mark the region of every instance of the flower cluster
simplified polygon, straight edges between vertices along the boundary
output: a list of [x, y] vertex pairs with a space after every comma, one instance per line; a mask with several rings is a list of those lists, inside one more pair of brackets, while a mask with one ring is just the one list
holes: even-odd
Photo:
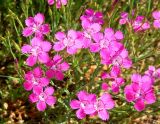
[[[150, 24], [149, 21], [146, 21], [144, 16], [142, 16], [138, 15], [135, 19], [130, 19], [128, 13], [126, 12], [122, 12], [120, 17], [119, 24], [122, 25], [127, 24], [131, 25], [134, 31], [136, 32], [140, 31], [144, 31], [150, 28]], [[134, 12], [133, 11], [132, 16], [134, 16]]]
[[[64, 76], [63, 72], [67, 71], [69, 69], [69, 65], [68, 63], [63, 61], [62, 57], [59, 55], [55, 55], [52, 60], [49, 55], [50, 49], [51, 51], [52, 46], [51, 42], [44, 40], [44, 35], [45, 35], [50, 32], [50, 28], [48, 24], [43, 24], [43, 23], [45, 19], [43, 14], [39, 13], [33, 17], [29, 17], [25, 22], [27, 26], [23, 31], [23, 35], [26, 37], [30, 36], [34, 33], [35, 33], [34, 37], [31, 39], [30, 44], [25, 44], [21, 49], [22, 53], [27, 55], [28, 57], [26, 61], [26, 64], [31, 67], [38, 65], [33, 70], [26, 73], [24, 77], [25, 81], [23, 85], [25, 90], [29, 91], [33, 90], [29, 97], [29, 100], [33, 103], [37, 102], [36, 103], [37, 109], [40, 111], [44, 111], [46, 108], [46, 103], [50, 106], [54, 105], [57, 99], [53, 96], [54, 90], [53, 86], [49, 86], [50, 82], [50, 79], [54, 77], [57, 80], [63, 80]], [[43, 69], [39, 67], [43, 65], [44, 70], [41, 70]], [[47, 70], [46, 72], [44, 71]]]
[[115, 104], [110, 94], [106, 93], [103, 94], [98, 98], [97, 99], [95, 94], [90, 94], [84, 91], [80, 91], [77, 95], [78, 99], [77, 101], [76, 99], [71, 101], [70, 104], [71, 108], [74, 109], [79, 109], [76, 111], [76, 115], [79, 119], [83, 119], [86, 115], [94, 116], [98, 115], [102, 120], [107, 120], [109, 119], [109, 115], [108, 110], [112, 109], [113, 107], [114, 109]]
[[[150, 22], [146, 20], [144, 16], [138, 15], [135, 19], [129, 18], [129, 14], [126, 12], [122, 12], [120, 16], [119, 24], [122, 25], [127, 24], [131, 25], [133, 29], [135, 32], [142, 31], [146, 30], [150, 28]], [[160, 11], [154, 11], [152, 14], [152, 15], [154, 19], [153, 25], [155, 29], [156, 27], [156, 29], [160, 28]], [[134, 16], [134, 12], [132, 12], [132, 16]]]
[[48, 4], [51, 5], [53, 5], [56, 1], [56, 8], [58, 8], [58, 9], [62, 7], [62, 5], [67, 5], [67, 0], [47, 0]]

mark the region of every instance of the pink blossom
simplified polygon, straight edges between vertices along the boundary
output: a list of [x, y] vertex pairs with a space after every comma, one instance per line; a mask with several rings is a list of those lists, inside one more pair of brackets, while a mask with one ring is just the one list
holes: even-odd
[[51, 43], [47, 41], [42, 41], [41, 39], [34, 37], [31, 41], [31, 45], [27, 45], [27, 44], [22, 47], [22, 49], [21, 49], [23, 54], [28, 54], [29, 56], [26, 61], [26, 62], [28, 66], [32, 66], [36, 64], [37, 60], [42, 63], [47, 63], [49, 60], [49, 56], [47, 52], [49, 52], [51, 48]]
[[125, 68], [130, 68], [132, 64], [132, 62], [129, 58], [128, 55], [128, 51], [125, 49], [123, 44], [119, 42], [114, 41], [113, 40], [110, 44], [108, 49], [102, 49], [100, 53], [101, 59], [102, 64], [109, 65], [111, 64], [117, 66], [121, 66]]
[[69, 30], [67, 34], [67, 35], [63, 32], [57, 32], [55, 35], [55, 36], [58, 41], [57, 43], [56, 41], [53, 47], [54, 50], [56, 51], [60, 51], [66, 48], [67, 48], [67, 53], [71, 54], [75, 54], [76, 53], [78, 49], [82, 48], [83, 44], [83, 41], [82, 41], [80, 32], [74, 31], [76, 30]]
[[61, 8], [62, 5], [67, 5], [67, 0], [48, 0], [48, 4], [51, 5], [53, 5], [56, 1], [56, 8]]
[[53, 58], [53, 60], [51, 60], [46, 64], [49, 68], [46, 72], [47, 77], [49, 78], [53, 78], [53, 77], [57, 79], [58, 80], [63, 80], [64, 76], [63, 72], [68, 70], [69, 68], [69, 64], [67, 62], [63, 62], [63, 60], [61, 56], [57, 55], [56, 54]]
[[94, 115], [98, 114], [99, 117], [103, 120], [108, 120], [109, 118], [109, 114], [107, 110], [109, 110], [113, 108], [114, 108], [115, 104], [112, 98], [111, 99], [111, 95], [107, 93], [105, 93], [99, 98], [97, 100], [95, 96], [93, 100], [92, 98], [92, 104], [87, 104], [85, 109], [84, 110], [85, 113], [88, 114], [94, 114]]
[[156, 28], [160, 28], [160, 11], [154, 11], [152, 14], [153, 18], [155, 19], [153, 23], [153, 26]]
[[81, 21], [88, 21], [90, 23], [94, 23], [103, 24], [104, 22], [103, 18], [103, 14], [100, 12], [94, 12], [94, 10], [90, 9], [86, 9], [85, 14], [80, 17]]
[[76, 111], [76, 115], [79, 119], [83, 119], [86, 115], [86, 113], [84, 111], [86, 107], [88, 104], [92, 104], [93, 101], [96, 97], [96, 95], [92, 94], [88, 94], [88, 93], [84, 91], [80, 91], [77, 95], [77, 96], [79, 100], [77, 100], [75, 99], [70, 102], [70, 105], [72, 109], [79, 109]]
[[111, 90], [116, 93], [118, 93], [120, 89], [120, 85], [121, 87], [124, 83], [124, 80], [121, 76], [120, 78], [121, 71], [119, 67], [117, 66], [113, 66], [109, 74], [104, 72], [101, 74], [103, 75], [101, 75], [103, 80], [106, 79], [110, 79], [111, 81]]
[[135, 20], [134, 20], [132, 24], [134, 31], [137, 31], [135, 32], [140, 31], [146, 30], [150, 28], [150, 25], [148, 21], [145, 21], [144, 23], [144, 16], [137, 16]]
[[156, 101], [156, 97], [154, 93], [153, 86], [152, 88], [152, 83], [153, 83], [151, 78], [150, 77], [146, 75], [142, 76], [138, 74], [133, 74], [131, 78], [132, 82], [132, 84], [126, 86], [124, 91], [125, 93], [126, 100], [129, 102], [134, 102], [134, 107], [137, 111], [141, 111], [145, 109], [145, 104], [151, 104], [155, 102]]
[[44, 87], [48, 85], [50, 81], [49, 80], [48, 78], [44, 77], [43, 76], [43, 72], [41, 68], [39, 67], [35, 67], [37, 68], [33, 69], [33, 71], [30, 71], [25, 74], [25, 81], [23, 85], [25, 90], [29, 91], [33, 89], [33, 91], [37, 88], [35, 87], [40, 87], [38, 86]]
[[40, 13], [36, 14], [34, 17], [30, 17], [25, 20], [25, 23], [27, 27], [26, 26], [23, 30], [23, 36], [27, 37], [32, 35], [34, 32], [36, 37], [41, 37], [42, 39], [43, 35], [45, 35], [50, 32], [50, 28], [48, 24], [43, 24], [45, 19], [44, 15]]
[[54, 91], [53, 87], [47, 87], [44, 89], [41, 87], [36, 87], [34, 92], [31, 94], [30, 93], [29, 100], [33, 103], [37, 102], [36, 103], [36, 106], [39, 111], [43, 111], [45, 110], [47, 106], [45, 105], [48, 104], [50, 106], [54, 105], [56, 102], [56, 98], [53, 96], [52, 96], [54, 92]]
[[83, 48], [87, 48], [90, 47], [91, 43], [92, 43], [92, 39], [94, 35], [98, 35], [95, 33], [98, 33], [101, 29], [101, 25], [100, 25], [97, 23], [91, 23], [87, 21], [83, 21], [82, 24], [83, 30], [84, 28], [83, 33]]
[[98, 52], [103, 49], [108, 49], [111, 42], [114, 41], [119, 41], [123, 39], [124, 37], [123, 38], [123, 33], [120, 31], [113, 32], [115, 31], [111, 28], [106, 28], [104, 32], [104, 36], [103, 33], [99, 33], [99, 32], [93, 35], [93, 40], [96, 42], [92, 43], [91, 43], [90, 47], [90, 51], [93, 52]]
[[150, 76], [153, 80], [153, 83], [155, 79], [160, 78], [160, 68], [157, 69], [153, 66], [149, 66], [148, 70], [145, 72], [145, 74]]
[[101, 89], [105, 91], [107, 91], [109, 89], [109, 85], [107, 83], [103, 82], [101, 86]]
[[119, 19], [119, 24], [122, 25], [127, 23], [128, 21], [129, 23], [128, 13], [126, 12], [122, 12], [120, 16], [121, 16], [120, 21]]

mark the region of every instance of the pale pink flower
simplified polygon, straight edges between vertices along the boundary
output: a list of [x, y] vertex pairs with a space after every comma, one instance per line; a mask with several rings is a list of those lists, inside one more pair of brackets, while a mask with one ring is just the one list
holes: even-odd
[[69, 64], [67, 62], [63, 62], [63, 58], [59, 55], [55, 55], [53, 58], [53, 60], [51, 60], [46, 64], [49, 69], [46, 71], [46, 76], [49, 78], [53, 78], [53, 77], [58, 80], [63, 80], [64, 76], [63, 72], [67, 71], [69, 68]]
[[37, 102], [36, 103], [36, 106], [39, 111], [43, 111], [45, 110], [47, 106], [45, 105], [48, 104], [50, 106], [54, 105], [56, 102], [56, 98], [53, 96], [52, 96], [54, 92], [54, 91], [53, 87], [46, 87], [44, 90], [43, 88], [39, 86], [40, 87], [36, 87], [34, 92], [31, 94], [30, 93], [29, 100], [33, 103]]
[[160, 28], [160, 11], [154, 11], [152, 14], [153, 18], [155, 19], [153, 23], [153, 26], [156, 28]]
[[145, 109], [145, 104], [152, 104], [156, 101], [156, 97], [154, 93], [153, 86], [152, 88], [152, 83], [153, 83], [151, 78], [150, 77], [146, 75], [142, 76], [138, 74], [133, 74], [131, 78], [132, 82], [132, 84], [126, 86], [124, 91], [125, 93], [126, 100], [129, 102], [135, 102], [134, 107], [137, 111], [141, 111]]
[[94, 99], [96, 98], [96, 95], [92, 94], [88, 94], [88, 93], [84, 91], [80, 91], [77, 95], [77, 96], [79, 100], [77, 100], [75, 99], [70, 102], [70, 107], [73, 109], [79, 109], [76, 111], [76, 115], [79, 119], [83, 119], [86, 115], [86, 113], [84, 111], [86, 107], [88, 104], [92, 104]]
[[51, 48], [51, 43], [47, 41], [42, 41], [41, 39], [34, 37], [31, 41], [31, 45], [24, 45], [21, 50], [22, 50], [23, 55], [24, 54], [28, 54], [29, 56], [26, 61], [26, 62], [28, 66], [32, 66], [36, 64], [37, 60], [38, 61], [42, 63], [47, 63], [49, 60], [49, 56], [47, 52], [49, 52]]
[[54, 50], [56, 51], [60, 51], [65, 49], [66, 47], [67, 49], [67, 53], [71, 54], [75, 54], [76, 53], [78, 49], [82, 48], [83, 44], [82, 37], [81, 38], [81, 33], [74, 30], [69, 30], [67, 34], [67, 35], [63, 32], [57, 32], [55, 35], [55, 36], [58, 41], [57, 43], [56, 41], [53, 47]]
[[94, 10], [90, 9], [86, 9], [85, 12], [85, 14], [80, 17], [81, 21], [87, 21], [91, 23], [95, 23], [102, 24], [104, 23], [103, 16], [104, 15], [100, 12], [94, 12]]
[[36, 37], [41, 37], [42, 39], [44, 34], [45, 35], [50, 32], [50, 28], [48, 24], [43, 24], [45, 19], [44, 15], [40, 13], [36, 14], [34, 17], [30, 17], [25, 20], [25, 23], [27, 27], [26, 26], [23, 30], [23, 36], [27, 37], [32, 35], [34, 32]]
[[67, 0], [48, 0], [48, 4], [51, 5], [53, 5], [56, 1], [56, 8], [61, 8], [63, 4], [64, 5], [67, 5]]
[[48, 85], [50, 81], [48, 78], [44, 77], [43, 76], [43, 72], [41, 68], [39, 67], [35, 67], [37, 68], [33, 69], [33, 71], [30, 71], [25, 74], [25, 81], [23, 85], [25, 90], [29, 91], [33, 89], [33, 92], [37, 86], [38, 88], [39, 86], [44, 87]]

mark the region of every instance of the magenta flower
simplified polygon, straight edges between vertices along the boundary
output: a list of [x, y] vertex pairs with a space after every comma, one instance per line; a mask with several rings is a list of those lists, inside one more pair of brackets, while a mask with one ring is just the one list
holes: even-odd
[[87, 48], [90, 47], [91, 43], [92, 43], [92, 39], [94, 35], [98, 35], [97, 34], [101, 29], [101, 25], [100, 25], [97, 23], [90, 23], [87, 21], [83, 21], [82, 24], [83, 30], [84, 28], [83, 35], [83, 48]]
[[152, 14], [153, 18], [155, 19], [153, 23], [153, 26], [156, 28], [160, 28], [160, 11], [154, 11]]
[[36, 64], [37, 60], [38, 61], [42, 63], [47, 63], [49, 60], [49, 56], [47, 52], [49, 52], [51, 48], [51, 43], [47, 41], [42, 41], [41, 39], [34, 37], [31, 41], [31, 45], [24, 45], [21, 50], [22, 50], [23, 55], [24, 54], [28, 54], [29, 56], [26, 61], [26, 62], [28, 66], [32, 66]]
[[114, 108], [115, 104], [112, 98], [111, 99], [111, 95], [107, 93], [105, 93], [99, 98], [97, 100], [95, 96], [92, 100], [92, 104], [87, 104], [86, 108], [84, 110], [86, 114], [98, 114], [99, 117], [103, 120], [108, 120], [109, 118], [109, 114], [107, 110], [109, 110], [113, 108]]
[[64, 32], [59, 32], [55, 34], [55, 36], [58, 41], [57, 43], [56, 41], [53, 47], [54, 50], [56, 51], [60, 51], [66, 48], [67, 48], [67, 53], [71, 54], [75, 54], [76, 53], [78, 49], [82, 48], [83, 44], [81, 37], [81, 36], [80, 32], [78, 32], [74, 30], [69, 30], [67, 34], [67, 37]]
[[[160, 68], [157, 69], [153, 66], [149, 66], [148, 70], [145, 72], [145, 74], [150, 76], [151, 78], [155, 79], [160, 78]], [[154, 83], [154, 80], [153, 81]]]
[[77, 95], [77, 96], [79, 100], [77, 100], [75, 99], [70, 102], [70, 105], [72, 109], [79, 109], [76, 111], [76, 115], [79, 119], [83, 119], [86, 115], [86, 113], [84, 111], [86, 107], [88, 104], [92, 104], [93, 101], [96, 97], [96, 95], [92, 94], [88, 94], [88, 93], [84, 91], [80, 91]]
[[120, 26], [121, 25], [125, 24], [129, 22], [128, 13], [126, 12], [122, 12], [120, 16], [121, 17], [119, 21]]
[[146, 75], [142, 76], [138, 74], [133, 74], [131, 78], [132, 82], [132, 84], [126, 86], [124, 91], [125, 93], [126, 100], [129, 102], [135, 102], [134, 107], [137, 111], [141, 111], [145, 109], [145, 104], [151, 104], [155, 102], [156, 101], [156, 97], [154, 93], [154, 91], [152, 87], [152, 83], [153, 83], [151, 78], [150, 77]]
[[43, 88], [41, 87], [36, 87], [34, 92], [31, 94], [30, 93], [29, 100], [33, 103], [37, 102], [36, 103], [36, 106], [39, 111], [43, 111], [45, 110], [47, 106], [45, 105], [48, 104], [50, 106], [54, 105], [56, 102], [56, 98], [53, 96], [52, 96], [54, 92], [54, 91], [53, 87], [46, 87], [43, 91]]
[[27, 27], [26, 26], [23, 30], [23, 36], [27, 37], [32, 35], [34, 32], [36, 37], [41, 37], [42, 39], [43, 35], [45, 35], [50, 32], [50, 28], [48, 24], [43, 24], [45, 19], [44, 15], [40, 13], [36, 14], [34, 17], [30, 17], [25, 20], [25, 23]]
[[144, 16], [137, 16], [135, 20], [133, 21], [132, 25], [135, 32], [139, 31], [143, 31], [149, 29], [150, 27], [150, 25], [148, 21], [145, 21], [144, 23]]
[[101, 63], [106, 65], [110, 65], [111, 64], [117, 66], [121, 66], [125, 68], [130, 68], [132, 66], [132, 62], [129, 58], [128, 55], [128, 51], [125, 49], [123, 44], [119, 42], [114, 41], [113, 40], [110, 44], [108, 49], [102, 49], [100, 53], [101, 59]]
[[88, 21], [90, 23], [94, 23], [103, 24], [104, 22], [103, 18], [103, 14], [100, 12], [94, 12], [94, 10], [90, 9], [86, 9], [85, 14], [80, 17], [81, 21]]
[[90, 45], [90, 51], [93, 52], [99, 52], [99, 50], [106, 49], [108, 49], [111, 42], [114, 41], [119, 41], [123, 39], [124, 37], [123, 38], [123, 33], [120, 31], [113, 32], [115, 31], [111, 28], [106, 28], [104, 32], [104, 36], [102, 33], [97, 33], [93, 35], [93, 39], [95, 42]]
[[104, 79], [110, 79], [111, 81], [111, 90], [116, 93], [118, 93], [120, 89], [120, 85], [121, 87], [124, 83], [124, 80], [121, 76], [120, 78], [121, 71], [119, 67], [117, 66], [113, 66], [109, 74], [104, 72], [103, 72], [101, 76], [103, 80]]
[[33, 69], [33, 71], [30, 71], [25, 74], [25, 81], [23, 85], [25, 90], [29, 91], [33, 89], [34, 92], [37, 86], [38, 88], [39, 86], [44, 87], [48, 85], [50, 81], [49, 80], [48, 78], [44, 77], [43, 76], [43, 72], [41, 68], [39, 67], [35, 67], [37, 68]]
[[69, 64], [66, 62], [62, 62], [63, 60], [61, 56], [57, 55], [56, 54], [53, 58], [53, 60], [51, 60], [46, 64], [49, 68], [46, 72], [46, 76], [49, 78], [53, 78], [53, 77], [58, 80], [63, 80], [64, 76], [63, 72], [68, 70], [69, 68]]
[[67, 5], [67, 0], [48, 0], [48, 4], [51, 5], [53, 5], [56, 1], [56, 8], [61, 8], [62, 5]]
[[105, 91], [107, 91], [109, 89], [109, 85], [107, 83], [103, 82], [101, 86], [101, 89]]

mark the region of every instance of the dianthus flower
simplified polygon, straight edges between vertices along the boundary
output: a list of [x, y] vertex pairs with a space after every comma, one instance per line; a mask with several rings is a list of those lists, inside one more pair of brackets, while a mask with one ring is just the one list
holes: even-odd
[[63, 80], [64, 76], [63, 72], [68, 70], [69, 68], [69, 64], [67, 62], [63, 62], [63, 58], [59, 55], [55, 55], [53, 58], [53, 60], [51, 60], [46, 64], [49, 69], [46, 71], [46, 76], [49, 78], [53, 78], [53, 77], [58, 80]]
[[77, 100], [75, 99], [70, 102], [70, 105], [72, 109], [79, 109], [76, 111], [76, 115], [79, 119], [83, 119], [86, 115], [86, 113], [84, 111], [86, 107], [88, 104], [92, 104], [93, 102], [94, 99], [95, 101], [96, 95], [92, 94], [88, 94], [88, 93], [84, 91], [80, 91], [77, 95], [77, 96], [79, 100]]
[[111, 28], [106, 28], [104, 32], [104, 34], [99, 32], [93, 35], [93, 37], [94, 43], [91, 43], [90, 47], [90, 51], [93, 52], [98, 52], [100, 50], [104, 49], [108, 49], [111, 42], [114, 41], [119, 41], [123, 39], [123, 33], [120, 31], [113, 32], [115, 31]]
[[153, 26], [156, 28], [160, 28], [160, 11], [154, 11], [152, 14], [153, 18], [155, 19], [153, 23]]
[[50, 106], [54, 105], [56, 102], [56, 98], [53, 96], [52, 96], [54, 92], [54, 91], [53, 87], [46, 87], [44, 90], [43, 88], [39, 86], [40, 87], [36, 87], [34, 92], [31, 94], [30, 93], [29, 100], [33, 103], [37, 102], [36, 103], [36, 106], [39, 111], [43, 111], [45, 110], [47, 106], [45, 105], [48, 104]]
[[129, 58], [128, 55], [128, 51], [125, 49], [123, 44], [119, 42], [114, 41], [112, 42], [111, 42], [108, 49], [102, 49], [100, 53], [101, 59], [101, 63], [107, 65], [111, 64], [117, 66], [121, 66], [125, 68], [130, 68], [132, 64], [132, 62]]
[[137, 31], [135, 32], [140, 31], [146, 30], [150, 28], [150, 25], [148, 21], [145, 21], [144, 23], [144, 16], [137, 16], [135, 20], [134, 20], [132, 24], [134, 31]]
[[155, 79], [160, 78], [160, 68], [157, 69], [153, 66], [149, 66], [148, 70], [145, 72], [145, 74], [150, 76], [153, 80], [153, 83]]
[[88, 21], [90, 23], [94, 23], [103, 24], [104, 22], [103, 18], [103, 14], [100, 12], [94, 12], [94, 10], [90, 9], [86, 9], [85, 12], [85, 14], [80, 17], [81, 21]]
[[31, 41], [31, 45], [24, 45], [21, 50], [22, 50], [23, 55], [24, 54], [28, 54], [29, 56], [26, 61], [26, 62], [28, 66], [32, 66], [36, 64], [37, 60], [42, 63], [47, 63], [49, 60], [49, 56], [47, 52], [49, 52], [51, 48], [51, 43], [47, 41], [42, 41], [41, 39], [34, 37]]
[[116, 93], [118, 93], [120, 88], [120, 86], [124, 84], [124, 80], [121, 76], [120, 78], [121, 71], [119, 67], [117, 66], [113, 66], [109, 74], [104, 72], [102, 74], [102, 76], [101, 74], [102, 79], [110, 79], [111, 81], [111, 90]]
[[37, 68], [33, 69], [33, 71], [30, 71], [25, 74], [25, 81], [23, 85], [25, 90], [29, 91], [33, 89], [34, 92], [35, 88], [40, 86], [43, 87], [47, 86], [49, 83], [50, 82], [48, 78], [44, 77], [43, 76], [43, 72], [41, 68], [39, 67], [35, 67]]
[[51, 5], [53, 5], [56, 1], [56, 8], [61, 8], [62, 5], [67, 5], [67, 0], [48, 0], [48, 4]]
[[45, 19], [44, 15], [40, 13], [36, 14], [34, 17], [30, 17], [25, 20], [25, 23], [27, 27], [26, 26], [23, 30], [23, 36], [27, 37], [33, 35], [31, 34], [35, 33], [35, 37], [39, 37], [42, 38], [43, 36], [44, 35], [45, 35], [50, 32], [50, 28], [48, 24], [43, 24]]
[[56, 41], [53, 47], [54, 50], [56, 51], [60, 51], [66, 48], [67, 48], [67, 53], [71, 54], [75, 54], [76, 53], [78, 49], [82, 48], [83, 44], [82, 40], [81, 39], [81, 33], [74, 30], [69, 30], [67, 34], [67, 35], [63, 32], [57, 32], [55, 35], [55, 36], [58, 41], [57, 43]]
[[108, 110], [112, 109], [115, 105], [115, 104], [110, 94], [106, 93], [102, 94], [103, 95], [99, 98], [97, 99], [95, 96], [92, 100], [92, 104], [87, 104], [85, 109], [84, 110], [85, 113], [88, 114], [92, 114], [97, 115], [98, 113], [99, 118], [101, 118], [103, 120], [108, 120], [109, 118], [109, 114], [107, 110]]
[[82, 23], [83, 31], [83, 48], [87, 48], [90, 47], [90, 46], [92, 42], [92, 37], [101, 30], [101, 25], [100, 25], [97, 23], [91, 23], [87, 21], [83, 21]]
[[142, 76], [138, 74], [133, 74], [131, 78], [132, 82], [131, 84], [126, 86], [124, 90], [125, 96], [127, 101], [130, 102], [134, 102], [134, 107], [137, 111], [141, 111], [145, 109], [145, 104], [151, 104], [155, 102], [156, 101], [156, 97], [154, 93], [153, 86], [152, 88], [152, 83], [153, 83], [151, 78], [150, 77], [146, 75]]
[[121, 19], [120, 17], [119, 24], [121, 25], [126, 24], [128, 21], [129, 23], [128, 14], [127, 12], [122, 12], [120, 15]]

